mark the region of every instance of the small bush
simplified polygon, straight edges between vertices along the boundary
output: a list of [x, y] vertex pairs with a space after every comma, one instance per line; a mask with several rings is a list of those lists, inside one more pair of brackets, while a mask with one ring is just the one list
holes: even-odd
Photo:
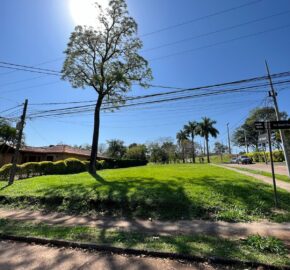
[[35, 162], [30, 162], [18, 166], [18, 174], [20, 178], [27, 178], [40, 174], [40, 164]]
[[245, 243], [249, 246], [253, 248], [258, 251], [265, 252], [273, 253], [276, 254], [283, 255], [287, 253], [287, 250], [285, 246], [281, 240], [277, 239], [274, 237], [263, 237], [259, 235], [251, 235], [246, 239]]
[[66, 165], [66, 173], [70, 174], [84, 172], [87, 170], [87, 167], [85, 163], [79, 160], [74, 158], [69, 158], [71, 159], [67, 159], [64, 161]]
[[[265, 155], [268, 162], [269, 160], [270, 162], [270, 154], [271, 153], [267, 152], [265, 154], [262, 152], [252, 152], [245, 155], [253, 159], [254, 162], [265, 162]], [[276, 162], [281, 162], [285, 161], [284, 156], [284, 155], [283, 151], [275, 150], [277, 151], [273, 151], [273, 161]]]
[[49, 175], [53, 174], [53, 162], [49, 161], [44, 161], [39, 163], [40, 167], [40, 175]]
[[13, 164], [7, 164], [3, 166], [0, 169], [0, 180], [8, 180], [10, 172], [12, 165]]
[[60, 160], [62, 161], [53, 162], [52, 170], [52, 174], [56, 175], [59, 174], [69, 174], [67, 168], [66, 162], [64, 160]]
[[[48, 161], [38, 162], [33, 162], [25, 163], [21, 165], [17, 165], [17, 174], [19, 179], [23, 179], [35, 176], [65, 174], [72, 174], [84, 172], [88, 170], [89, 165], [89, 161], [83, 161], [73, 158], [68, 159], [55, 162]], [[143, 166], [147, 164], [147, 161], [137, 160], [97, 160], [96, 163], [96, 169], [98, 170], [119, 168], [123, 168], [139, 166]], [[0, 180], [8, 180], [10, 171], [12, 164], [8, 164], [0, 168]]]

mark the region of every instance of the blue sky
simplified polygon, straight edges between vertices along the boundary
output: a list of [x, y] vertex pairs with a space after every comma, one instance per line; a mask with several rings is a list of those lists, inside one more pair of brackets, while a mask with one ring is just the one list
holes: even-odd
[[[166, 31], [146, 36], [150, 32], [196, 18], [241, 5], [253, 1], [231, 0], [177, 0], [127, 0], [130, 14], [135, 18], [139, 26], [139, 33], [144, 43], [144, 56], [148, 59], [154, 75], [153, 84], [167, 85], [179, 87], [193, 87], [218, 83], [265, 75], [264, 59], [268, 60], [272, 73], [290, 71], [290, 27], [214, 46], [214, 44], [279, 27], [290, 25], [290, 0], [262, 0], [252, 5], [220, 15], [212, 17]], [[176, 132], [189, 120], [198, 120], [205, 115], [218, 121], [217, 127], [220, 131], [219, 141], [226, 142], [226, 123], [230, 123], [231, 129], [235, 128], [251, 109], [258, 105], [266, 95], [266, 92], [195, 99], [152, 106], [148, 109], [140, 108], [129, 108], [113, 113], [102, 114], [100, 142], [115, 138], [123, 140], [128, 144], [134, 142], [142, 143], [164, 137], [175, 137]], [[39, 65], [39, 67], [60, 70], [62, 66], [62, 58], [70, 34], [75, 25], [69, 8], [70, 0], [2, 0], [0, 12], [1, 35], [0, 50], [0, 61], [4, 61], [27, 65]], [[96, 95], [93, 90], [72, 89], [68, 83], [61, 81], [56, 77], [0, 69], [0, 111], [23, 102], [26, 97], [31, 103], [76, 101], [94, 99]], [[92, 125], [92, 115], [80, 115], [74, 117], [28, 121], [25, 130], [27, 144], [36, 146], [60, 143], [75, 144], [91, 143]], [[265, 20], [193, 40], [151, 51], [145, 51], [154, 47], [244, 23], [257, 19], [281, 13], [285, 13]], [[290, 113], [290, 89], [283, 89], [279, 94], [280, 109]], [[132, 95], [139, 95], [160, 92], [162, 89], [140, 89], [136, 87], [132, 90]], [[188, 50], [193, 51], [170, 57], [161, 57]], [[31, 105], [30, 110], [44, 109]]]

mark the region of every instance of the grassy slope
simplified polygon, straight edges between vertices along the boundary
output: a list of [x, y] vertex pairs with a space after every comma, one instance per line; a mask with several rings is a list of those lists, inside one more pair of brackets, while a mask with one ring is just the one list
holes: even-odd
[[[242, 171], [246, 171], [251, 173], [265, 176], [270, 177], [272, 177], [272, 174], [271, 173], [259, 170], [248, 169], [248, 168], [235, 167], [235, 168], [240, 170]], [[282, 181], [289, 182], [290, 184], [290, 179], [289, 177], [285, 175], [275, 174], [276, 178], [277, 179]]]
[[159, 251], [210, 257], [215, 256], [234, 259], [263, 262], [268, 264], [281, 265], [290, 265], [290, 260], [283, 251], [276, 254], [267, 251], [259, 251], [248, 244], [244, 241], [237, 241], [222, 239], [214, 237], [202, 236], [188, 236], [184, 235], [174, 236], [155, 236], [143, 234], [139, 232], [125, 232], [105, 230], [100, 230], [95, 228], [81, 227], [69, 227], [49, 226], [42, 224], [19, 223], [19, 222], [0, 219], [0, 233], [21, 236], [27, 236], [67, 240], [82, 242], [89, 242], [97, 244], [108, 245], [117, 247], [138, 249], [154, 251]]
[[[193, 218], [216, 219], [231, 221], [244, 221], [263, 218], [280, 221], [290, 221], [290, 194], [285, 191], [279, 190], [279, 197], [283, 211], [279, 214], [273, 214], [271, 210], [273, 206], [273, 198], [272, 187], [245, 176], [229, 170], [208, 165], [158, 165], [124, 169], [100, 171], [97, 180], [86, 173], [74, 175], [37, 177], [17, 182], [12, 186], [0, 190], [0, 196], [10, 197], [9, 205], [18, 201], [18, 205], [26, 205], [25, 199], [40, 206], [43, 208], [62, 211], [87, 212], [93, 209], [110, 214], [167, 219], [188, 219]], [[0, 188], [5, 186], [5, 183], [0, 183]]]

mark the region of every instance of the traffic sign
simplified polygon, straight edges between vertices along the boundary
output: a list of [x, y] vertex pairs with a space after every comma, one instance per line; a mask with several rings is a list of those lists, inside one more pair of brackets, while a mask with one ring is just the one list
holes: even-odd
[[255, 122], [254, 125], [255, 125], [255, 129], [258, 130], [265, 130], [266, 128], [266, 122]]
[[270, 128], [274, 130], [281, 129], [290, 129], [290, 121], [271, 121], [270, 124]]
[[269, 142], [268, 141], [268, 134], [267, 133], [259, 135], [258, 140], [259, 143], [262, 144]]

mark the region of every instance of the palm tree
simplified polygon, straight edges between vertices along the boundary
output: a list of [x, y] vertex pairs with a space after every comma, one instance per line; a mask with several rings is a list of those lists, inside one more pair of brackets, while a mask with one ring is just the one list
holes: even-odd
[[209, 136], [216, 138], [219, 133], [219, 132], [214, 126], [217, 122], [206, 117], [205, 116], [199, 124], [198, 122], [197, 134], [205, 138], [207, 155], [207, 159], [208, 163], [210, 163], [209, 150], [209, 146], [208, 144], [209, 140]]
[[180, 147], [182, 151], [182, 158], [184, 164], [185, 162], [185, 142], [186, 142], [188, 138], [187, 137], [187, 133], [183, 130], [181, 130], [177, 133], [176, 138]]
[[192, 162], [195, 163], [195, 150], [194, 139], [197, 132], [198, 124], [196, 121], [192, 121], [190, 122], [186, 125], [184, 127], [184, 131], [186, 132], [187, 136], [189, 136], [191, 137], [192, 149]]

